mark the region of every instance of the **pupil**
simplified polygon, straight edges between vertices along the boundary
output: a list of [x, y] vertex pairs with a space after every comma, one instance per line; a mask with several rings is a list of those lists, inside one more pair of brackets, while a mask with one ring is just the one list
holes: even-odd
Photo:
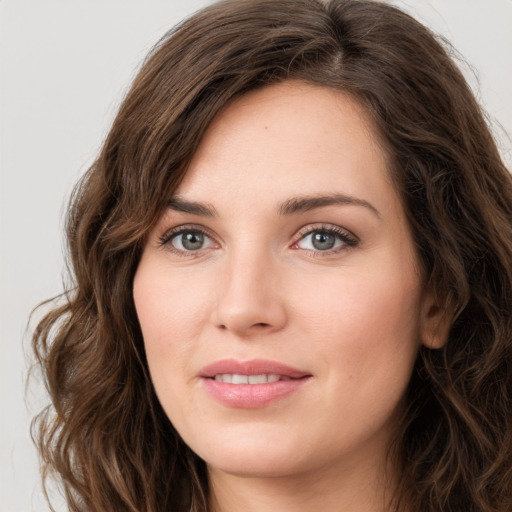
[[188, 250], [197, 250], [201, 248], [204, 242], [204, 236], [200, 233], [192, 233], [194, 232], [182, 235], [182, 243], [184, 248]]
[[335, 244], [335, 236], [331, 234], [323, 232], [318, 232], [313, 235], [312, 242], [315, 249], [322, 250], [327, 250], [333, 248]]

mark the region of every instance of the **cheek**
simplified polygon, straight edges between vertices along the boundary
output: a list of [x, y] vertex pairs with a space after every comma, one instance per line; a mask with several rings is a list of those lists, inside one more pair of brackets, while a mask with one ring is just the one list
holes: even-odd
[[[167, 264], [158, 261], [154, 262], [149, 258], [141, 260], [134, 279], [133, 296], [138, 318], [145, 337], [153, 343], [168, 339], [173, 335], [185, 328], [188, 333], [199, 324], [199, 318], [205, 312], [205, 301], [207, 297], [203, 281], [183, 273], [176, 273], [170, 272]], [[192, 321], [195, 317], [196, 321]]]
[[346, 370], [339, 375], [345, 375], [354, 385], [364, 383], [369, 374], [374, 378], [381, 377], [385, 383], [395, 376], [402, 381], [408, 378], [420, 344], [420, 299], [421, 289], [416, 273], [410, 266], [397, 266], [385, 267], [374, 265], [367, 267], [363, 273], [360, 268], [352, 270], [346, 268], [337, 275], [332, 274], [327, 278], [308, 279], [301, 283], [302, 293], [297, 296], [297, 318], [301, 319], [302, 329], [311, 341], [311, 348], [320, 353], [326, 368], [333, 368], [333, 361]]
[[170, 389], [164, 384], [179, 373], [172, 370], [187, 371], [191, 353], [195, 350], [193, 341], [198, 335], [203, 318], [207, 313], [205, 304], [206, 294], [203, 287], [193, 280], [177, 276], [169, 272], [168, 265], [142, 258], [134, 279], [133, 294], [136, 311], [143, 335], [146, 354], [150, 371], [156, 389]]
[[366, 274], [363, 279], [360, 274], [346, 271], [338, 282], [332, 278], [325, 282], [327, 291], [315, 294], [315, 300], [306, 300], [309, 288], [303, 288], [301, 315], [302, 331], [310, 341], [309, 349], [319, 374], [325, 377], [324, 386], [315, 398], [315, 407], [328, 411], [333, 425], [344, 425], [341, 435], [356, 439], [375, 431], [392, 419], [408, 384], [420, 344], [419, 300], [419, 288], [416, 278], [399, 280], [398, 274], [375, 272]]
[[147, 361], [154, 389], [168, 417], [178, 424], [184, 423], [183, 413], [184, 409], [190, 414], [195, 404], [185, 404], [188, 399], [187, 389], [194, 375], [190, 365], [196, 346], [194, 340], [198, 335], [201, 315], [205, 314], [203, 302], [205, 296], [204, 289], [191, 279], [181, 278], [170, 272], [165, 262], [156, 261], [150, 256], [141, 260], [134, 279], [133, 294], [136, 311], [143, 336]]
[[298, 293], [290, 290], [290, 296], [295, 295], [294, 305], [303, 317], [319, 334], [348, 329], [364, 332], [375, 331], [377, 338], [379, 332], [384, 333], [392, 329], [417, 326], [420, 306], [420, 288], [415, 277], [400, 276], [398, 272], [361, 271], [360, 269], [343, 269], [341, 272], [295, 280]]

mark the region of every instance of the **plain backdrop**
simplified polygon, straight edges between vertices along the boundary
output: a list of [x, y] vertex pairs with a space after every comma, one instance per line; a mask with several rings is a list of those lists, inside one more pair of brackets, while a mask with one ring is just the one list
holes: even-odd
[[[37, 381], [25, 392], [30, 336], [27, 324], [29, 313], [37, 303], [62, 291], [63, 257], [62, 229], [66, 202], [73, 185], [94, 159], [119, 104], [144, 55], [169, 28], [189, 14], [210, 2], [201, 0], [0, 0], [1, 123], [0, 240], [0, 299], [1, 303], [0, 334], [0, 512], [48, 511], [40, 489], [36, 453], [29, 436], [30, 417], [45, 404], [45, 395]], [[463, 68], [477, 96], [488, 111], [504, 157], [510, 168], [512, 161], [512, 146], [509, 135], [512, 131], [512, 0], [410, 0], [397, 3], [451, 41], [468, 63]]]

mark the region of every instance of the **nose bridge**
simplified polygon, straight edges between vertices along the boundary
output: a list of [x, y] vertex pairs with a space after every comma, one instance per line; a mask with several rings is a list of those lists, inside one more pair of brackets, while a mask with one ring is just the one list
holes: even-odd
[[232, 331], [242, 336], [261, 331], [273, 331], [282, 328], [286, 320], [285, 308], [279, 290], [279, 265], [272, 253], [260, 244], [246, 240], [235, 245], [229, 252], [224, 263], [224, 267], [220, 277], [218, 300], [215, 315], [215, 322], [220, 328]]

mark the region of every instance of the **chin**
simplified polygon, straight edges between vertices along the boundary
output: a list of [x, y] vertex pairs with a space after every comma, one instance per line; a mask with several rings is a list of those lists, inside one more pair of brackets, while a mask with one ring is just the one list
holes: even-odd
[[304, 471], [302, 464], [291, 464], [290, 461], [284, 461], [282, 457], [267, 457], [259, 455], [254, 455], [250, 457], [241, 456], [237, 457], [222, 457], [207, 463], [209, 470], [216, 470], [234, 476], [242, 478], [277, 478], [288, 477]]
[[254, 437], [241, 435], [238, 433], [231, 436], [222, 436], [222, 439], [211, 440], [205, 439], [198, 446], [189, 445], [194, 452], [205, 461], [209, 468], [240, 477], [283, 477], [299, 472], [304, 469], [305, 458], [300, 451], [300, 443], [293, 443], [289, 437], [287, 442], [283, 442], [283, 438], [280, 434], [277, 440], [275, 436], [263, 436]]

